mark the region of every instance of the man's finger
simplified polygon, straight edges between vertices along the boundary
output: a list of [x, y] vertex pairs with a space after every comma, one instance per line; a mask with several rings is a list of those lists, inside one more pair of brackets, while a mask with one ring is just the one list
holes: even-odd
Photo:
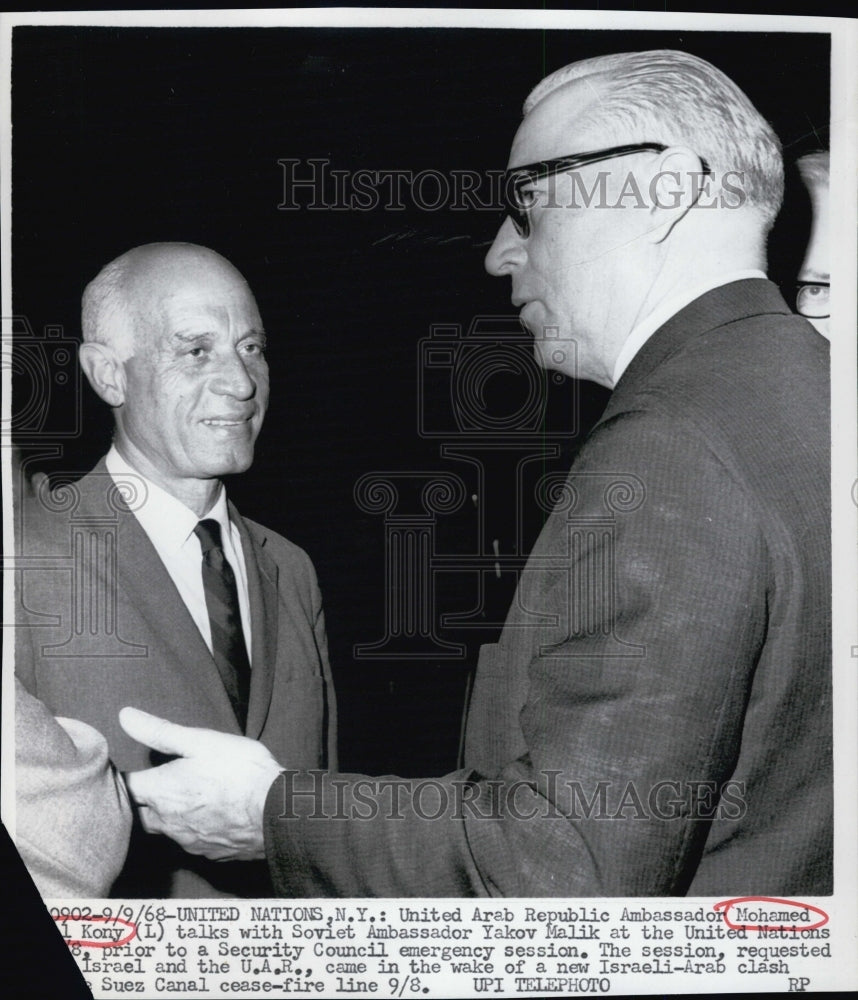
[[133, 707], [123, 707], [119, 713], [119, 721], [126, 733], [139, 742], [164, 753], [183, 756], [190, 756], [199, 751], [201, 738], [206, 731], [183, 726]]
[[157, 812], [145, 805], [141, 804], [138, 809], [138, 816], [142, 826], [145, 831], [151, 833], [160, 833], [164, 829]]
[[157, 793], [157, 785], [152, 785], [151, 776], [158, 769], [147, 769], [142, 771], [132, 772], [126, 772], [124, 776], [127, 789], [132, 799], [139, 808], [138, 812], [151, 805], [153, 801], [153, 793]]

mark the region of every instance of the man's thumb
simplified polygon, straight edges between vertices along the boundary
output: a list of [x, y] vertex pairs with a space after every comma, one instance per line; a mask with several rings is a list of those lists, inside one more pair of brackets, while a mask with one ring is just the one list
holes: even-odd
[[198, 748], [194, 730], [133, 707], [123, 707], [119, 713], [119, 721], [126, 733], [137, 741], [163, 753], [184, 756], [189, 756]]

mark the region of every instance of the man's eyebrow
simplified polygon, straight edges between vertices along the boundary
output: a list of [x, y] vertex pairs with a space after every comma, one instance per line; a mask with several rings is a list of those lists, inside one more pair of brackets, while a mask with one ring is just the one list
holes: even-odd
[[215, 335], [210, 331], [190, 331], [176, 330], [171, 334], [171, 339], [184, 343], [188, 343], [197, 342], [203, 340], [210, 340]]
[[[171, 335], [171, 339], [186, 343], [212, 339], [217, 335], [212, 331], [174, 330]], [[267, 339], [265, 331], [261, 328], [254, 327], [242, 334], [240, 339], [244, 340], [249, 337], [256, 337], [264, 341]]]
[[261, 341], [261, 342], [264, 347], [267, 342], [267, 336], [264, 330], [260, 327], [258, 328], [254, 327], [249, 330], [240, 338], [242, 341], [254, 337]]
[[830, 274], [811, 269], [799, 273], [798, 284], [808, 284], [819, 283], [824, 284], [830, 282]]

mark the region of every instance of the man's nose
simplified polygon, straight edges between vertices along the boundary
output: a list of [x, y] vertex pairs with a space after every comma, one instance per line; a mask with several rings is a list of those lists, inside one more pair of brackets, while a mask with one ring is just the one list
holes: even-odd
[[485, 266], [488, 273], [494, 276], [503, 276], [510, 273], [514, 266], [521, 263], [525, 256], [524, 243], [514, 226], [510, 217], [506, 215], [485, 258]]
[[256, 391], [256, 382], [248, 368], [244, 358], [237, 351], [233, 350], [224, 354], [220, 359], [216, 376], [212, 384], [213, 390], [219, 394], [230, 395], [238, 399], [247, 399], [252, 398]]

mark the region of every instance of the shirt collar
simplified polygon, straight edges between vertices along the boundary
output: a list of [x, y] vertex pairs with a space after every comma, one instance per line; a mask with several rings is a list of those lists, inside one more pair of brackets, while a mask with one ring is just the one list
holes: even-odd
[[112, 444], [105, 460], [107, 470], [115, 480], [130, 476], [135, 482], [135, 488], [142, 480], [145, 490], [136, 492], [141, 493], [141, 501], [131, 509], [147, 535], [160, 549], [176, 552], [181, 549], [191, 535], [198, 521], [208, 517], [220, 522], [222, 534], [229, 530], [229, 517], [225, 490], [222, 485], [211, 509], [201, 519], [187, 506], [132, 467]]
[[757, 269], [744, 269], [721, 274], [716, 278], [695, 284], [676, 295], [663, 300], [641, 321], [635, 326], [623, 345], [616, 360], [613, 373], [613, 386], [616, 386], [628, 366], [649, 338], [672, 317], [687, 305], [707, 292], [732, 282], [753, 278], [767, 279], [765, 273]]

